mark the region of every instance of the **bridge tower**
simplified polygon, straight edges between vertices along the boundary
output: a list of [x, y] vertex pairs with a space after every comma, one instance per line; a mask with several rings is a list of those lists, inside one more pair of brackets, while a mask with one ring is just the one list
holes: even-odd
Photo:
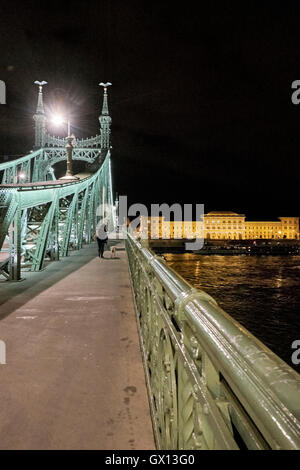
[[40, 82], [38, 81], [33, 82], [39, 86], [38, 100], [36, 112], [33, 118], [35, 122], [35, 144], [34, 148], [37, 149], [44, 147], [45, 143], [46, 135], [46, 118], [44, 110], [43, 99], [43, 94], [42, 87], [48, 83], [45, 81]]
[[110, 82], [105, 83], [101, 82], [99, 85], [103, 87], [104, 89], [103, 101], [102, 112], [99, 117], [100, 127], [101, 157], [105, 156], [110, 147], [110, 127], [112, 120], [109, 115], [108, 104], [108, 99], [107, 88], [112, 85]]

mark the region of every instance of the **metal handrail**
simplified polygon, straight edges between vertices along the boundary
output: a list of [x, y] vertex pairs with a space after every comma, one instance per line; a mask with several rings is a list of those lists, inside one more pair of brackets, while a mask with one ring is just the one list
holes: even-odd
[[[156, 440], [159, 448], [225, 448], [229, 449], [243, 447], [254, 449], [300, 449], [300, 376], [282, 360], [218, 306], [215, 300], [205, 292], [195, 289], [147, 247], [128, 234], [126, 243], [133, 289], [135, 297], [141, 341], [148, 384]], [[184, 390], [192, 390], [193, 411], [189, 419], [190, 435], [188, 441], [183, 438], [185, 424], [178, 425], [176, 429], [170, 425], [167, 431], [161, 429], [163, 420], [161, 415], [166, 413], [161, 402], [160, 409], [157, 404], [161, 397], [157, 381], [153, 383], [153, 375], [158, 363], [167, 361], [155, 350], [161, 347], [161, 339], [170, 343], [167, 355], [168, 364], [172, 358], [176, 385], [171, 395], [184, 395]], [[181, 361], [186, 371], [184, 387], [180, 381], [180, 366]], [[153, 338], [159, 338], [158, 345], [152, 342], [149, 331]], [[163, 330], [157, 334], [153, 322]], [[171, 415], [175, 413], [180, 414], [177, 404]], [[172, 439], [168, 437], [171, 433], [175, 434]], [[197, 426], [203, 430], [197, 433]]]

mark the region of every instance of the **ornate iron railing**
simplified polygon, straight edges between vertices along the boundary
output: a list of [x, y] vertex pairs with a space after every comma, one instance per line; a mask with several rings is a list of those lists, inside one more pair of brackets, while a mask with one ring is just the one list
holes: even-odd
[[[18, 175], [22, 172], [25, 176], [24, 182], [28, 182], [45, 181], [50, 176], [53, 171], [53, 166], [58, 162], [67, 160], [67, 156], [65, 148], [49, 148], [42, 148], [29, 154], [15, 160], [0, 164], [0, 184], [10, 184], [22, 182]], [[88, 163], [94, 163], [101, 155], [100, 149], [90, 148], [75, 148], [72, 153], [72, 159], [77, 160], [84, 161]], [[51, 179], [54, 178], [52, 174]]]
[[20, 172], [25, 173], [26, 177], [25, 182], [37, 181], [37, 179], [34, 179], [34, 169], [39, 161], [43, 158], [43, 150], [39, 149], [15, 160], [12, 160], [5, 163], [0, 163], [0, 184], [8, 184], [19, 183], [18, 175]]
[[[82, 148], [85, 149], [90, 147], [93, 148], [100, 148], [101, 142], [101, 137], [100, 135], [96, 135], [96, 136], [84, 139], [75, 139], [74, 137], [73, 143], [74, 147], [78, 148]], [[47, 133], [45, 137], [45, 140], [44, 147], [55, 147], [60, 148], [60, 147], [64, 148], [66, 146], [67, 140], [66, 138], [57, 137]]]
[[204, 292], [193, 288], [160, 258], [128, 233], [126, 244], [143, 356], [154, 432], [158, 449], [300, 449], [300, 378], [298, 374], [219, 307], [214, 299]]

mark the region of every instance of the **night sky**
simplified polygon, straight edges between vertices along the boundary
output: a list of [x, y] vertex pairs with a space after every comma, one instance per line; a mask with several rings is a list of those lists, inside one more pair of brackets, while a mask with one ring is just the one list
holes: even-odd
[[[0, 78], [7, 84], [7, 105], [0, 106], [0, 155], [26, 153], [33, 145], [33, 119], [37, 97], [36, 80], [47, 80], [44, 97], [48, 114], [56, 109], [70, 109], [76, 137], [84, 137], [99, 133], [98, 117], [101, 109], [102, 91], [98, 86], [99, 81], [110, 81], [114, 84], [109, 90], [109, 103], [112, 120], [112, 161], [115, 192], [128, 195], [129, 203], [205, 203], [205, 210], [232, 210], [247, 214], [250, 218], [267, 219], [282, 215], [299, 215], [300, 106], [291, 103], [291, 83], [300, 78], [300, 2], [282, 2], [280, 7], [274, 2], [238, 2], [244, 6], [237, 7], [237, 2], [209, 2], [209, 10], [205, 2], [149, 2], [133, 0], [114, 0], [82, 1], [62, 2], [0, 2]], [[48, 127], [52, 133], [59, 134], [55, 128]]]

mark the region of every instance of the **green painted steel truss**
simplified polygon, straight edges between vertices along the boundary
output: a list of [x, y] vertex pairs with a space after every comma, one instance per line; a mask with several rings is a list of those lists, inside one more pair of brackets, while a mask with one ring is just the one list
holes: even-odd
[[[43, 148], [11, 162], [2, 164], [0, 166], [0, 180], [2, 185], [11, 184], [52, 180], [55, 179], [53, 167], [57, 162], [66, 161], [66, 149], [57, 147], [58, 148]], [[84, 161], [91, 164], [98, 160], [99, 167], [101, 164], [101, 150], [92, 148], [78, 148], [74, 147], [72, 154], [72, 159], [75, 160]], [[19, 178], [22, 173], [23, 179]]]
[[[3, 183], [0, 187], [0, 274], [9, 280], [20, 280], [22, 270], [40, 271], [48, 261], [55, 260], [68, 255], [69, 251], [80, 249], [84, 243], [90, 243], [99, 220], [104, 220], [108, 225], [109, 230], [113, 230], [114, 226], [110, 153], [108, 152], [103, 163], [97, 172], [80, 180], [62, 182], [58, 181], [46, 181], [45, 176], [50, 164], [66, 158], [66, 151], [59, 148], [59, 154], [53, 154], [53, 160], [49, 162], [49, 152], [56, 150], [41, 149], [15, 161], [0, 165]], [[95, 149], [81, 149], [77, 159], [93, 161], [97, 155]], [[15, 179], [21, 169], [27, 172], [27, 177], [32, 182], [18, 185]], [[99, 210], [100, 205], [104, 208]]]

